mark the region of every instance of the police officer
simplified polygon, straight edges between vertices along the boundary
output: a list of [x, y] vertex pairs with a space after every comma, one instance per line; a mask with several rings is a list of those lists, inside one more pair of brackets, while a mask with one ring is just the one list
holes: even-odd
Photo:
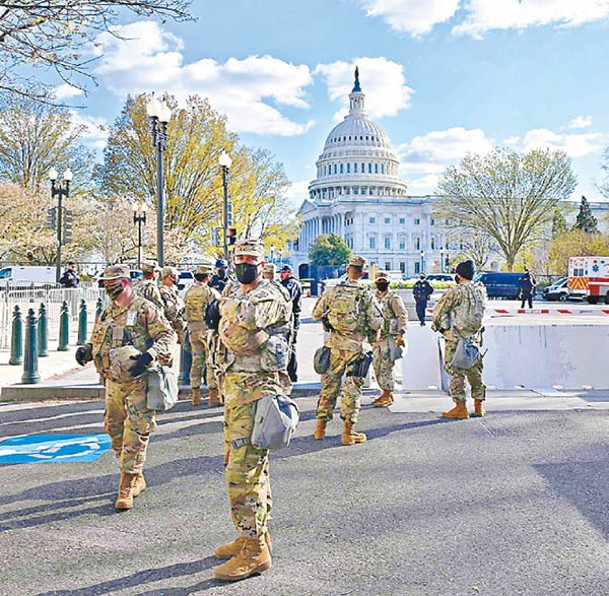
[[460, 262], [456, 269], [457, 286], [449, 288], [438, 301], [434, 310], [432, 329], [441, 333], [445, 340], [445, 349], [444, 353], [445, 367], [450, 376], [450, 394], [456, 405], [453, 409], [443, 413], [442, 417], [464, 419], [469, 417], [466, 405], [465, 376], [471, 385], [471, 394], [474, 401], [474, 416], [479, 417], [484, 415], [485, 386], [482, 380], [483, 363], [481, 354], [471, 368], [465, 369], [453, 367], [451, 363], [460, 338], [471, 338], [479, 347], [482, 334], [482, 322], [486, 300], [486, 290], [481, 282], [472, 282], [475, 272], [474, 263], [470, 260]]
[[[342, 445], [352, 445], [366, 440], [366, 435], [354, 430], [360, 408], [361, 392], [367, 370], [371, 360], [366, 353], [365, 342], [373, 342], [384, 320], [379, 306], [371, 291], [359, 282], [364, 274], [365, 261], [364, 257], [354, 256], [350, 259], [347, 269], [347, 280], [324, 293], [316, 302], [312, 315], [314, 320], [320, 320], [329, 332], [325, 340], [325, 346], [330, 348], [330, 361], [328, 370], [322, 377], [322, 388], [317, 407], [317, 423], [314, 438], [319, 440], [324, 438], [327, 421], [333, 419], [333, 410], [340, 392], [341, 394], [341, 417], [344, 422]], [[346, 379], [341, 391], [341, 380], [346, 370]]]
[[302, 308], [302, 287], [299, 281], [293, 277], [293, 268], [288, 264], [284, 264], [279, 273], [281, 283], [289, 293], [292, 301], [292, 332], [290, 358], [287, 369], [290, 380], [294, 383], [298, 380], [297, 369], [298, 365], [296, 352], [297, 336], [300, 324], [300, 316]]
[[219, 378], [225, 402], [225, 414], [224, 418], [226, 475], [232, 519], [239, 536], [234, 541], [216, 548], [214, 557], [230, 560], [213, 570], [217, 579], [235, 581], [264, 571], [271, 567], [270, 540], [267, 527], [271, 506], [271, 495], [269, 479], [268, 451], [254, 446], [250, 443], [256, 401], [265, 395], [285, 393], [283, 382], [287, 360], [289, 324], [291, 319], [291, 304], [274, 284], [262, 278], [263, 246], [256, 240], [242, 240], [235, 245], [234, 262], [238, 284], [231, 284], [224, 293], [220, 302], [219, 348], [216, 359], [221, 372]]
[[158, 308], [162, 310], [164, 309], [164, 304], [160, 292], [157, 280], [157, 275], [161, 270], [156, 261], [148, 260], [142, 264], [142, 277], [134, 282], [133, 287], [134, 291], [140, 296], [153, 303]]
[[183, 314], [184, 312], [184, 305], [182, 300], [177, 293], [177, 285], [179, 277], [177, 269], [173, 267], [167, 266], [162, 269], [161, 274], [161, 283], [159, 290], [163, 305], [163, 311], [166, 317], [176, 332], [178, 339], [178, 343], [182, 343], [183, 337], [183, 333], [186, 327]]
[[228, 273], [228, 262], [224, 259], [217, 259], [215, 263], [215, 274], [211, 278], [209, 283], [209, 287], [213, 288], [221, 294], [229, 280]]
[[405, 346], [405, 336], [408, 320], [407, 312], [403, 301], [397, 292], [389, 289], [389, 277], [387, 273], [380, 271], [376, 275], [375, 284], [377, 289], [375, 295], [383, 313], [383, 323], [377, 340], [373, 346], [373, 364], [377, 381], [382, 390], [382, 394], [374, 402], [374, 407], [385, 407], [390, 405], [394, 402], [393, 393], [395, 386], [394, 364], [399, 356], [399, 347]]
[[194, 274], [195, 282], [187, 291], [184, 298], [185, 314], [192, 355], [192, 364], [190, 372], [190, 379], [192, 390], [192, 405], [197, 406], [201, 404], [200, 387], [203, 369], [206, 369], [207, 384], [209, 391], [209, 406], [221, 405], [218, 396], [217, 383], [213, 367], [205, 365], [209, 360], [209, 349], [208, 338], [209, 328], [204, 320], [207, 308], [213, 301], [220, 299], [220, 294], [208, 285], [211, 269], [210, 265], [199, 265]]
[[415, 301], [416, 312], [421, 326], [425, 326], [425, 321], [427, 304], [430, 297], [434, 290], [430, 283], [427, 281], [425, 273], [420, 273], [420, 279], [413, 285], [413, 297]]
[[73, 261], [68, 261], [65, 270], [60, 278], [59, 283], [63, 288], [77, 288], [79, 281], [79, 277], [77, 271], [76, 263]]
[[82, 365], [93, 359], [97, 370], [104, 380], [106, 391], [105, 429], [111, 439], [111, 445], [120, 463], [121, 475], [118, 496], [115, 505], [116, 510], [127, 510], [133, 508], [133, 498], [139, 495], [146, 487], [143, 471], [150, 434], [156, 429], [155, 411], [148, 409], [146, 399], [147, 378], [144, 374], [148, 367], [156, 362], [171, 367], [176, 337], [170, 325], [161, 312], [152, 304], [134, 293], [127, 265], [118, 264], [106, 268], [101, 278], [110, 302], [95, 323], [90, 342], [78, 348], [75, 355], [77, 362]]

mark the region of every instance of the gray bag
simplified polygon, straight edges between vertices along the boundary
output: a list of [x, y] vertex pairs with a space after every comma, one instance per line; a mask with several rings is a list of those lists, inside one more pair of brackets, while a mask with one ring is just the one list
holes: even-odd
[[314, 358], [314, 369], [317, 374], [322, 375], [326, 373], [329, 367], [330, 363], [330, 347], [322, 346], [315, 351]]
[[266, 395], [255, 402], [254, 424], [251, 439], [252, 445], [260, 449], [267, 449], [276, 450], [288, 446], [299, 421], [299, 410], [293, 399], [283, 395]]
[[166, 411], [172, 408], [178, 402], [179, 387], [175, 373], [167, 367], [159, 365], [148, 369], [146, 374], [147, 378], [147, 391], [146, 400], [148, 409], [159, 411]]
[[480, 351], [471, 338], [467, 338], [461, 337], [458, 342], [454, 355], [450, 364], [453, 367], [464, 369], [468, 369], [474, 366], [480, 356]]

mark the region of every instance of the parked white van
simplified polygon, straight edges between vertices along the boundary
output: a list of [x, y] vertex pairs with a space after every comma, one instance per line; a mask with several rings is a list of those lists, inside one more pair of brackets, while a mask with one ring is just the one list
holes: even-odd
[[14, 287], [16, 286], [25, 287], [33, 285], [39, 286], [43, 284], [55, 284], [56, 280], [56, 267], [34, 266], [22, 266], [12, 265], [0, 269], [0, 288]]

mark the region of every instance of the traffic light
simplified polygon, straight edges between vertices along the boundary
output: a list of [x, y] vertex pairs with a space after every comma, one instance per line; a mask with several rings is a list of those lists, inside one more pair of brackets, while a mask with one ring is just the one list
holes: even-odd
[[64, 244], [69, 242], [72, 240], [73, 228], [73, 210], [69, 209], [65, 209], [63, 216], [63, 236], [62, 241]]
[[227, 205], [227, 218], [228, 224], [230, 227], [233, 223], [233, 212], [232, 203], [229, 202]]
[[46, 217], [47, 227], [51, 229], [56, 229], [57, 222], [56, 213], [56, 207], [46, 208]]
[[233, 246], [236, 242], [237, 238], [237, 232], [236, 228], [229, 228], [229, 233], [228, 244]]
[[222, 244], [221, 239], [221, 228], [217, 227], [214, 230], [214, 243], [216, 246], [220, 246]]

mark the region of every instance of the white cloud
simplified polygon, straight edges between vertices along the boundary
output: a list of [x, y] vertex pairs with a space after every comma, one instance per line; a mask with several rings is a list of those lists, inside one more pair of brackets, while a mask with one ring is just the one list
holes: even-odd
[[308, 187], [309, 183], [308, 181], [297, 181], [292, 183], [288, 190], [286, 192], [286, 196], [288, 199], [291, 207], [296, 209], [300, 207], [303, 201], [309, 197]]
[[85, 143], [97, 149], [102, 149], [106, 146], [108, 135], [107, 124], [105, 119], [84, 114], [77, 110], [70, 110], [74, 125], [79, 126], [84, 126], [84, 132], [81, 137]]
[[402, 65], [383, 58], [369, 58], [365, 57], [356, 59], [351, 63], [339, 61], [329, 64], [321, 64], [316, 67], [313, 74], [321, 74], [326, 82], [330, 99], [341, 103], [343, 107], [335, 115], [335, 120], [341, 121], [348, 111], [349, 104], [348, 95], [353, 87], [355, 65], [359, 67], [360, 82], [362, 90], [366, 95], [366, 111], [373, 118], [396, 115], [400, 110], [408, 108], [413, 90], [407, 86]]
[[558, 26], [575, 26], [607, 18], [609, 14], [609, 3], [605, 0], [467, 0], [464, 7], [467, 12], [464, 22], [452, 29], [455, 33], [481, 37], [486, 31], [505, 29], [524, 29], [528, 27], [553, 25]]
[[368, 16], [381, 17], [390, 27], [399, 32], [409, 33], [414, 36], [420, 36], [430, 32], [435, 25], [447, 21], [454, 15], [458, 8], [460, 0], [363, 0], [362, 5], [366, 10]]
[[565, 134], [556, 133], [548, 129], [536, 129], [527, 132], [523, 140], [523, 150], [528, 151], [538, 148], [549, 148], [557, 150], [562, 150], [569, 156], [573, 158], [578, 158], [602, 151], [608, 140], [606, 135], [599, 133]]
[[580, 115], [573, 119], [569, 124], [569, 129], [578, 129], [587, 128], [592, 125], [592, 116], [582, 116]]
[[155, 91], [161, 93], [167, 91], [182, 101], [192, 93], [207, 97], [214, 109], [226, 114], [231, 128], [236, 131], [291, 136], [305, 133], [313, 124], [312, 119], [301, 125], [281, 112], [278, 106], [287, 106], [291, 108], [308, 108], [305, 89], [313, 82], [308, 66], [291, 64], [269, 56], [251, 56], [241, 60], [232, 57], [222, 64], [210, 58], [184, 65], [182, 41], [161, 29], [156, 22], [144, 21], [124, 26], [117, 30], [123, 40], [104, 33], [98, 38], [100, 58], [96, 73], [106, 87], [119, 96]]
[[84, 91], [81, 89], [71, 85], [67, 83], [62, 84], [62, 85], [55, 87], [54, 91], [55, 97], [58, 101], [84, 95]]

